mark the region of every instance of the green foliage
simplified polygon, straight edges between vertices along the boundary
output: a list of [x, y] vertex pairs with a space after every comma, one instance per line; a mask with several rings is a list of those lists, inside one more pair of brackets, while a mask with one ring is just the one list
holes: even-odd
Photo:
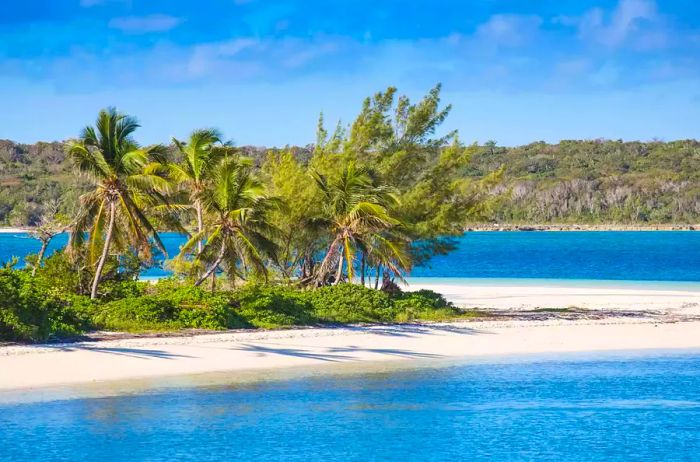
[[164, 147], [157, 145], [142, 148], [132, 139], [132, 134], [139, 126], [135, 118], [119, 113], [113, 107], [99, 112], [95, 125], [84, 128], [79, 139], [69, 141], [66, 145], [66, 150], [77, 171], [92, 182], [92, 190], [80, 196], [80, 209], [73, 223], [69, 250], [73, 253], [83, 253], [87, 247], [87, 260], [96, 266], [91, 289], [91, 298], [96, 299], [104, 265], [112, 247], [123, 251], [134, 248], [144, 260], [150, 260], [153, 245], [165, 253], [165, 249], [156, 230], [146, 214], [146, 209], [165, 203], [164, 195], [170, 190], [171, 184], [164, 176], [165, 169], [162, 163]]
[[286, 206], [284, 210], [272, 210], [271, 219], [279, 230], [279, 250], [274, 263], [284, 279], [289, 280], [294, 276], [295, 271], [301, 268], [301, 277], [305, 280], [309, 275], [308, 263], [312, 261], [323, 235], [322, 230], [313, 220], [314, 215], [323, 205], [319, 190], [310, 179], [306, 165], [291, 151], [269, 152], [261, 168], [261, 173], [271, 195], [282, 199]]
[[166, 330], [174, 330], [187, 328], [217, 330], [231, 328], [243, 328], [252, 326], [236, 310], [233, 301], [224, 294], [210, 294], [199, 288], [187, 285], [177, 285], [170, 283], [156, 285], [148, 295], [134, 296], [98, 305], [93, 315], [93, 323], [103, 329], [129, 331]]
[[27, 270], [17, 270], [3, 267], [0, 271], [0, 340], [29, 341], [44, 341], [56, 337], [71, 337], [77, 335], [90, 326], [89, 317], [83, 307], [84, 299], [76, 295], [66, 299], [60, 299], [42, 290]]
[[231, 295], [239, 306], [239, 314], [253, 326], [261, 328], [274, 328], [286, 326], [318, 324], [321, 320], [316, 316], [313, 305], [309, 301], [306, 293], [289, 287], [264, 286], [255, 285], [242, 288]]
[[554, 145], [540, 142], [513, 148], [486, 146], [477, 150], [464, 174], [479, 178], [503, 165], [502, 183], [490, 189], [491, 199], [485, 218], [500, 223], [618, 223], [622, 224], [669, 223], [697, 223], [700, 217], [700, 143], [694, 139], [669, 142], [627, 142], [608, 140], [564, 141]]
[[140, 297], [129, 297], [102, 304], [96, 309], [93, 318], [96, 325], [108, 330], [129, 331], [165, 329], [176, 329], [181, 327], [176, 321], [176, 309], [173, 303], [166, 299], [154, 296], [144, 296]]
[[262, 285], [247, 285], [236, 290], [213, 293], [172, 278], [134, 288], [133, 281], [122, 281], [122, 289], [112, 292], [121, 296], [110, 299], [93, 300], [83, 295], [75, 295], [58, 287], [49, 289], [45, 273], [32, 277], [28, 269], [0, 268], [0, 339], [31, 342], [70, 338], [95, 329], [136, 332], [187, 329], [221, 330], [226, 329], [261, 328], [265, 329], [329, 324], [405, 322], [416, 320], [443, 320], [457, 317], [460, 313], [439, 295], [429, 291], [389, 295], [384, 292], [353, 284], [342, 284], [306, 290], [284, 286]]
[[[44, 244], [38, 256], [27, 258], [33, 265], [31, 276], [8, 268], [8, 298], [17, 306], [2, 309], [3, 336], [7, 338], [40, 339], [96, 328], [134, 331], [189, 328], [220, 329], [239, 327], [275, 328], [283, 326], [441, 318], [455, 313], [442, 299], [427, 293], [402, 295], [393, 279], [403, 277], [415, 262], [448, 250], [451, 242], [443, 237], [462, 233], [465, 219], [483, 214], [482, 195], [499, 177], [502, 172], [466, 175], [477, 146], [462, 146], [454, 131], [437, 134], [451, 109], [441, 104], [439, 84], [414, 104], [391, 87], [365, 100], [356, 119], [346, 127], [340, 124], [329, 134], [320, 117], [316, 147], [298, 150], [271, 151], [263, 164], [243, 156], [250, 148], [232, 148], [215, 129], [194, 130], [187, 141], [174, 140], [170, 151], [161, 145], [141, 147], [132, 136], [139, 126], [136, 120], [111, 108], [100, 111], [94, 126], [85, 127], [78, 138], [65, 143], [65, 156], [53, 163], [71, 161], [66, 179], [81, 175], [80, 189], [66, 197], [72, 204], [72, 219], [64, 219], [60, 203], [52, 207], [17, 201], [10, 208], [1, 206], [7, 192], [1, 188], [18, 182], [29, 184], [41, 177], [40, 172], [14, 165], [30, 165], [33, 156], [20, 151], [5, 157], [0, 143], [0, 162], [10, 163], [17, 178], [0, 183], [0, 218], [12, 223], [25, 221], [40, 225], [33, 232]], [[139, 271], [152, 260], [154, 247], [165, 252], [156, 227], [191, 232], [170, 268], [193, 279], [185, 282], [173, 279], [153, 285], [136, 281]], [[52, 235], [64, 223], [71, 222], [69, 248], [41, 261]], [[382, 277], [383, 293], [363, 286], [369, 268]], [[537, 174], [549, 172], [554, 164], [546, 160], [533, 167]], [[269, 281], [292, 283], [311, 290], [270, 285]], [[212, 279], [212, 294], [197, 288]], [[492, 143], [489, 148], [494, 156], [498, 148]], [[223, 271], [227, 280], [215, 276]], [[85, 293], [95, 302], [85, 302]], [[66, 192], [56, 186], [54, 193]]]
[[252, 273], [267, 275], [266, 257], [274, 259], [278, 245], [272, 238], [277, 235], [277, 229], [269, 220], [270, 212], [281, 207], [279, 199], [266, 195], [264, 186], [251, 170], [251, 165], [248, 160], [235, 157], [226, 157], [213, 168], [211, 181], [197, 198], [207, 217], [202, 231], [195, 233], [182, 247], [177, 259], [184, 259], [204, 240], [201, 252], [197, 252], [194, 257], [195, 264], [206, 263], [208, 269], [194, 283], [198, 286], [222, 266], [232, 280], [239, 276], [247, 276]]
[[335, 323], [380, 322], [389, 322], [393, 320], [395, 313], [394, 308], [388, 295], [383, 292], [371, 289], [363, 286], [350, 284], [340, 284], [335, 286], [322, 287], [308, 292], [308, 296], [318, 317], [328, 322]]
[[460, 315], [460, 311], [447, 301], [442, 295], [429, 290], [419, 290], [421, 291], [402, 293], [394, 297], [394, 305], [397, 312], [396, 321], [402, 322], [406, 322], [414, 320], [440, 321], [454, 319]]
[[[71, 298], [75, 294], [89, 294], [91, 281], [94, 273], [79, 260], [72, 259], [63, 251], [57, 251], [44, 260], [43, 266], [36, 271], [35, 284], [41, 291], [52, 297], [63, 299]], [[103, 299], [107, 301], [141, 294], [148, 283], [138, 281], [137, 279], [141, 266], [139, 259], [134, 254], [126, 254], [118, 258], [114, 256], [107, 259], [103, 273], [101, 290], [103, 294]]]

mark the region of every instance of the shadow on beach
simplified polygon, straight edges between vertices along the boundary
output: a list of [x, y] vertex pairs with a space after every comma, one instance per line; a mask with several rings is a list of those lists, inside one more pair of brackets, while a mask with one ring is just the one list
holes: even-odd
[[114, 347], [103, 347], [92, 345], [75, 344], [69, 345], [64, 344], [58, 345], [42, 345], [43, 348], [47, 348], [59, 351], [71, 352], [76, 351], [86, 351], [124, 356], [145, 359], [150, 359], [154, 358], [163, 359], [192, 358], [192, 356], [171, 353], [163, 350], [136, 348]]
[[255, 353], [257, 356], [278, 355], [312, 359], [330, 362], [347, 361], [358, 359], [356, 356], [352, 356], [351, 353], [369, 353], [383, 355], [387, 355], [404, 358], [438, 358], [443, 356], [441, 355], [433, 354], [401, 349], [379, 348], [365, 348], [352, 345], [345, 347], [330, 347], [319, 350], [315, 350], [285, 346], [269, 346], [257, 344], [243, 344], [230, 349], [235, 350]]
[[344, 326], [345, 329], [352, 331], [359, 331], [365, 333], [389, 336], [411, 337], [421, 335], [433, 335], [437, 333], [448, 333], [468, 335], [489, 334], [488, 331], [462, 326], [450, 324], [394, 324], [392, 325], [379, 325], [357, 326]]

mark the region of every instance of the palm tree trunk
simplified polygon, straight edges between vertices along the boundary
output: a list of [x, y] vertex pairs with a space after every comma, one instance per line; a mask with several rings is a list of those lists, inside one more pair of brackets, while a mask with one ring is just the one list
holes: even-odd
[[109, 223], [103, 249], [94, 277], [91, 290], [91, 299], [96, 299], [97, 295], [97, 290], [105, 263], [108, 256], [114, 228], [116, 211], [116, 202], [110, 202]]
[[379, 286], [379, 280], [381, 268], [381, 265], [377, 265], [376, 270], [375, 280], [374, 289], [377, 290], [378, 290]]
[[[195, 202], [195, 206], [197, 217], [197, 232], [201, 235], [203, 228], [203, 215], [201, 202], [198, 198]], [[200, 255], [203, 249], [203, 244], [201, 238], [197, 244], [197, 256]]]
[[341, 282], [344, 258], [342, 250], [339, 254], [339, 261], [335, 279], [333, 285], [337, 285]]
[[365, 277], [366, 265], [365, 254], [366, 253], [362, 252], [361, 263], [360, 274], [361, 272], [361, 285], [365, 287]]
[[389, 271], [384, 271], [382, 277], [382, 284], [381, 289], [384, 291], [390, 288], [392, 284], [393, 280], [391, 278]]
[[42, 239], [42, 245], [38, 255], [37, 260], [32, 270], [31, 276], [34, 277], [38, 268], [41, 266], [42, 260], [49, 243], [49, 240], [45, 239]]
[[329, 271], [330, 273], [330, 261], [335, 251], [335, 248], [338, 244], [340, 237], [336, 237], [329, 247], [328, 251], [317, 270], [315, 285], [317, 288], [321, 283], [325, 284], [326, 276]]
[[194, 285], [197, 286], [201, 285], [210, 275], [215, 274], [216, 270], [223, 260], [225, 253], [225, 244], [226, 243], [222, 242], [220, 252], [217, 258], [213, 264], [206, 273], [202, 276], [200, 278]]

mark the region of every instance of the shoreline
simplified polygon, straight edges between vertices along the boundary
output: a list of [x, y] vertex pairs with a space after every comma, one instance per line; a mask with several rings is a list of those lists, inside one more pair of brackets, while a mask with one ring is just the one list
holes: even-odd
[[695, 335], [700, 329], [700, 320], [642, 315], [635, 317], [608, 317], [601, 319], [499, 320], [451, 322], [447, 323], [358, 326], [224, 333], [171, 337], [135, 338], [66, 344], [30, 345], [0, 347], [0, 370], [13, 372], [0, 375], [0, 392], [42, 391], [48, 387], [74, 386], [88, 384], [107, 387], [112, 381], [147, 380], [155, 387], [164, 378], [212, 373], [241, 373], [255, 371], [273, 371], [289, 368], [311, 369], [332, 364], [398, 361], [408, 365], [413, 361], [448, 359], [478, 360], [490, 357], [529, 354], [553, 354], [639, 350], [700, 349], [700, 336]]
[[27, 233], [31, 231], [32, 229], [28, 227], [27, 228], [21, 227], [0, 227], [0, 234], [8, 234], [23, 233]]
[[700, 315], [700, 283], [672, 283], [667, 286], [640, 281], [636, 284], [612, 281], [602, 284], [589, 283], [579, 280], [495, 280], [452, 278], [409, 278], [407, 289], [413, 291], [425, 289], [440, 293], [449, 301], [462, 308], [496, 310], [526, 310], [574, 308], [592, 310], [607, 310], [648, 311], [694, 315]]
[[700, 231], [700, 224], [591, 224], [484, 224], [476, 223], [465, 226], [465, 232], [478, 232], [521, 231], [526, 232], [549, 231], [560, 231], [564, 232], [569, 231], [636, 231]]
[[[534, 232], [559, 231], [563, 232], [570, 231], [679, 231], [700, 231], [700, 224], [671, 224], [667, 223], [663, 224], [493, 224], [476, 223], [465, 225], [464, 232], [494, 232], [511, 231]], [[0, 234], [27, 233], [32, 231], [32, 227], [6, 227], [0, 226]], [[162, 233], [171, 231], [158, 231]]]

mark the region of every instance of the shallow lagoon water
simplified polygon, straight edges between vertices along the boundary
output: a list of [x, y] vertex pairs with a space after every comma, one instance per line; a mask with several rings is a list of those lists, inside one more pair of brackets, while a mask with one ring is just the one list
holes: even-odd
[[0, 405], [0, 445], [3, 459], [21, 462], [32, 460], [205, 460], [530, 460], [697, 460], [700, 456], [700, 353], [689, 352], [655, 355], [648, 353], [607, 357], [448, 364], [438, 367], [377, 370], [369, 373], [325, 374], [278, 380], [222, 383], [203, 387], [177, 387], [150, 392], [107, 397]]

